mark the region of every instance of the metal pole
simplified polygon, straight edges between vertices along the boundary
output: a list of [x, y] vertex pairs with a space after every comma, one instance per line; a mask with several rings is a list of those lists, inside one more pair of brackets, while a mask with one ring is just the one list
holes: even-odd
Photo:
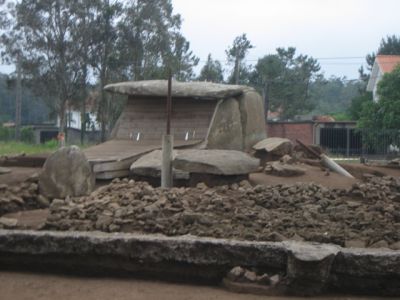
[[17, 58], [17, 73], [16, 92], [16, 96], [15, 117], [15, 138], [18, 142], [20, 139], [21, 117], [22, 88], [21, 81], [21, 62], [20, 55], [18, 55]]
[[166, 134], [169, 135], [170, 135], [170, 128], [172, 109], [172, 77], [171, 70], [169, 70], [168, 77], [168, 85], [167, 104], [167, 125]]
[[346, 128], [346, 156], [349, 157], [350, 157], [350, 128]]
[[171, 129], [170, 127], [172, 110], [172, 75], [170, 69], [168, 79], [168, 84], [167, 107], [167, 122], [166, 133], [162, 139], [162, 155], [161, 178], [161, 188], [168, 188], [172, 187], [173, 183], [172, 161], [173, 159], [173, 137], [170, 133]]

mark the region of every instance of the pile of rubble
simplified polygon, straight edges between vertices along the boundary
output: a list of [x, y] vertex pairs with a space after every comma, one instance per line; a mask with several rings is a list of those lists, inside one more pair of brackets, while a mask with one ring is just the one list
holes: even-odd
[[167, 235], [190, 235], [265, 241], [302, 240], [338, 244], [342, 246], [373, 247], [389, 247], [393, 249], [400, 249], [400, 179], [388, 177], [371, 177], [366, 177], [366, 182], [357, 183], [350, 190], [330, 189], [311, 183], [301, 183], [293, 185], [259, 186], [252, 187], [246, 180], [240, 183], [209, 188], [202, 183], [194, 188], [174, 188], [167, 190], [153, 187], [146, 183], [125, 179], [121, 181], [116, 179], [109, 185], [100, 188], [87, 197], [59, 199], [53, 200], [45, 229], [89, 231], [161, 233]]
[[[319, 160], [315, 160], [315, 155], [313, 156], [314, 160], [310, 160], [310, 154], [298, 145], [294, 146], [292, 142], [288, 139], [284, 138], [271, 137], [263, 140], [253, 146], [254, 156], [260, 159], [261, 165], [263, 167], [263, 171], [267, 174], [276, 176], [285, 177], [300, 176], [306, 174], [306, 169], [304, 166], [304, 162], [316, 165], [321, 166]], [[318, 147], [311, 145], [309, 148], [317, 154], [320, 154], [322, 150]]]
[[37, 176], [29, 180], [16, 185], [0, 184], [0, 228], [10, 228], [17, 224], [11, 225], [15, 222], [2, 217], [1, 216], [5, 214], [24, 210], [28, 210], [48, 207], [50, 203], [47, 198], [39, 194], [39, 190], [37, 180]]

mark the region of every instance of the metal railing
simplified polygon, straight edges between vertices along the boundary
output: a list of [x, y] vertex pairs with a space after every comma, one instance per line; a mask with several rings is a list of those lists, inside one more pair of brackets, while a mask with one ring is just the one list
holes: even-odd
[[330, 155], [342, 157], [361, 157], [367, 159], [375, 159], [379, 160], [384, 159], [392, 159], [400, 156], [400, 129], [372, 129], [350, 128], [321, 128], [320, 135], [320, 146], [326, 150], [327, 150]]

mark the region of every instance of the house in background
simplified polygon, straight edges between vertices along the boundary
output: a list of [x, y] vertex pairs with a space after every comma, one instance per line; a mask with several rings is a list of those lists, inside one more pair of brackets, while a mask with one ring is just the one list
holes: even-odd
[[[85, 114], [86, 120], [86, 125], [84, 138], [84, 142], [89, 143], [96, 143], [100, 141], [101, 137], [101, 124], [97, 121], [96, 106], [96, 101], [98, 96], [96, 92], [91, 92], [86, 100]], [[66, 118], [66, 128], [65, 126], [66, 140], [71, 144], [80, 143], [82, 126], [81, 121], [81, 113], [79, 105], [76, 105], [72, 103], [67, 103]], [[58, 131], [60, 126], [60, 119], [58, 115], [57, 117], [55, 127], [58, 135]], [[40, 137], [40, 142], [44, 142], [47, 140]], [[48, 140], [50, 136], [46, 136]], [[53, 136], [50, 138], [54, 138]]]
[[367, 91], [373, 92], [373, 99], [376, 103], [378, 100], [377, 87], [379, 82], [384, 74], [392, 72], [396, 66], [400, 65], [400, 55], [377, 55], [375, 59], [371, 74], [367, 86]]
[[[96, 109], [96, 93], [91, 93], [86, 100], [86, 131], [96, 131], [100, 130], [100, 125], [97, 120]], [[66, 123], [66, 128], [70, 129], [81, 130], [82, 126], [81, 117], [81, 109], [76, 105], [67, 102]], [[59, 127], [60, 125], [60, 119], [58, 115], [57, 117], [56, 126]]]

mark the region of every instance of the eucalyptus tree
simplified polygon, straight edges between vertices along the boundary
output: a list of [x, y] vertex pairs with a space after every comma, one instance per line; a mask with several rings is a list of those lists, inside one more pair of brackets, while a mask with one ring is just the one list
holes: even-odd
[[123, 7], [121, 1], [99, 0], [94, 0], [92, 9], [94, 10], [94, 20], [91, 24], [89, 38], [91, 41], [89, 48], [90, 52], [90, 62], [93, 69], [93, 74], [97, 88], [95, 95], [97, 95], [97, 119], [101, 126], [101, 138], [104, 142], [114, 120], [114, 112], [119, 111], [118, 102], [115, 103], [109, 100], [111, 96], [104, 92], [103, 87], [109, 83], [128, 78], [123, 76], [123, 68], [126, 63], [123, 59], [123, 54], [124, 50], [120, 48], [127, 46], [120, 42], [120, 31], [119, 24], [123, 11]]
[[132, 80], [155, 79], [166, 78], [169, 69], [171, 69], [177, 80], [188, 80], [193, 78], [193, 66], [198, 65], [198, 58], [191, 52], [189, 43], [180, 32], [182, 20], [179, 14], [174, 14], [171, 0], [155, 0], [151, 1], [139, 0], [132, 0], [124, 8], [124, 14], [119, 24], [121, 36], [119, 42], [122, 43], [122, 56], [126, 62], [126, 76]]
[[[8, 46], [13, 44], [13, 38], [18, 41], [18, 51], [23, 57], [22, 69], [24, 73], [31, 81], [33, 89], [47, 99], [47, 103], [58, 114], [60, 122], [60, 132], [64, 132], [67, 102], [75, 97], [81, 74], [81, 70], [78, 59], [79, 49], [74, 38], [74, 33], [76, 18], [71, 9], [75, 2], [71, 0], [20, 0], [10, 12], [9, 22], [11, 25], [4, 35], [7, 39]], [[12, 47], [6, 47], [6, 51], [9, 55], [13, 55]]]

